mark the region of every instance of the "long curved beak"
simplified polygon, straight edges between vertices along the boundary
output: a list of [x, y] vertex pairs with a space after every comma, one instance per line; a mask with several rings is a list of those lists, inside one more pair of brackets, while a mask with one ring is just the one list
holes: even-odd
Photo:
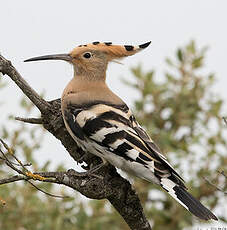
[[24, 62], [38, 61], [43, 60], [62, 60], [70, 62], [72, 61], [72, 57], [68, 54], [56, 54], [52, 55], [48, 55], [36, 57], [24, 60]]

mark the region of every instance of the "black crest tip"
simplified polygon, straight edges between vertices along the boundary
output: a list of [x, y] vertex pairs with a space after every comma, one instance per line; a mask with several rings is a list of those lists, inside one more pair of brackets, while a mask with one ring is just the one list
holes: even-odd
[[101, 42], [98, 41], [96, 41], [91, 44], [96, 45], [97, 45]]
[[124, 45], [125, 49], [128, 51], [133, 51], [134, 47], [135, 46], [128, 45]]
[[110, 46], [112, 45], [112, 42], [104, 42], [105, 45]]
[[139, 48], [143, 49], [148, 47], [151, 43], [151, 41], [148, 42], [140, 45], [139, 44]]

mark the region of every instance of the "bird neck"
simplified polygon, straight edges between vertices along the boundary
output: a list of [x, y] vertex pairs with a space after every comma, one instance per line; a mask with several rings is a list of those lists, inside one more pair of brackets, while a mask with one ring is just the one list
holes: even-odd
[[69, 97], [86, 93], [100, 90], [108, 88], [104, 80], [97, 80], [99, 79], [93, 80], [89, 80], [88, 81], [87, 76], [81, 75], [77, 75], [73, 77], [69, 83], [68, 83], [63, 92], [62, 99]]
[[75, 75], [68, 84], [65, 89], [69, 95], [69, 93], [74, 93], [76, 94], [85, 91], [89, 91], [94, 89], [105, 88], [107, 87], [105, 81], [100, 79], [92, 80], [88, 80], [88, 76], [80, 75]]
[[62, 95], [62, 102], [64, 102], [64, 104], [70, 103], [79, 104], [86, 103], [92, 101], [106, 101], [110, 103], [117, 104], [121, 104], [123, 103], [121, 99], [111, 91], [103, 80], [90, 81], [86, 80], [86, 77], [82, 76], [75, 76], [68, 84], [65, 89]]
[[74, 67], [74, 78], [78, 79], [82, 79], [84, 81], [95, 81], [93, 82], [100, 81], [104, 81], [105, 83], [106, 77], [107, 64], [95, 65], [89, 65], [85, 66], [84, 64], [82, 65], [81, 65], [78, 63], [77, 65], [73, 65]]

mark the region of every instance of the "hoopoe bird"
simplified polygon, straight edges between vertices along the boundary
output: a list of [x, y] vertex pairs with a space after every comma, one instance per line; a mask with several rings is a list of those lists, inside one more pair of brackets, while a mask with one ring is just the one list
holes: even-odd
[[205, 220], [213, 219], [217, 221], [217, 217], [209, 210], [205, 207], [188, 192], [183, 180], [170, 164], [157, 146], [142, 127], [138, 123], [128, 106], [115, 94], [109, 89], [106, 83], [106, 71], [109, 62], [133, 55], [149, 46], [151, 42], [144, 43], [138, 46], [124, 45], [114, 45], [110, 42], [101, 43], [99, 42], [95, 42], [85, 45], [81, 45], [72, 50], [69, 54], [61, 54], [41, 56], [25, 60], [25, 62], [44, 60], [63, 60], [72, 64], [74, 68], [74, 77], [68, 84], [63, 92], [61, 100], [61, 109], [65, 125], [68, 131], [77, 144], [86, 152], [90, 152], [101, 158], [104, 163], [107, 162], [120, 169], [135, 175], [136, 176], [159, 185], [184, 207], [193, 214], [199, 218]]

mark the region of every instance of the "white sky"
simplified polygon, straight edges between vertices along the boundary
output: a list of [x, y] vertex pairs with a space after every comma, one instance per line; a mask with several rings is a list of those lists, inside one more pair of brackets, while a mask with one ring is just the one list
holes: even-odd
[[[12, 61], [16, 68], [35, 90], [42, 93], [45, 89], [46, 99], [51, 100], [60, 97], [63, 89], [72, 76], [72, 68], [66, 63], [60, 61], [24, 63], [23, 60], [30, 57], [41, 55], [67, 52], [78, 45], [96, 41], [111, 41], [116, 44], [123, 44], [136, 45], [152, 40], [152, 45], [144, 51], [123, 61], [124, 65], [110, 64], [108, 71], [108, 81], [111, 88], [130, 105], [136, 97], [135, 93], [124, 86], [120, 80], [123, 76], [129, 80], [131, 76], [129, 68], [141, 62], [146, 70], [155, 68], [160, 77], [165, 69], [164, 60], [166, 56], [172, 56], [177, 47], [184, 45], [192, 39], [196, 40], [200, 47], [206, 45], [210, 46], [206, 61], [206, 71], [215, 72], [219, 81], [214, 88], [227, 100], [226, 54], [227, 48], [227, 34], [226, 30], [227, 16], [227, 0], [214, 1], [208, 0], [178, 0], [164, 1], [144, 0], [136, 1], [124, 0], [106, 1], [102, 0], [98, 1], [77, 1], [73, 0], [63, 1], [50, 0], [46, 1], [23, 0], [17, 1], [9, 0], [5, 1], [0, 0], [1, 5], [0, 20], [0, 53]], [[5, 75], [4, 80], [9, 83], [9, 87], [0, 91], [0, 101], [4, 101], [4, 107], [1, 106], [0, 125], [6, 122], [8, 113], [18, 116], [24, 113], [18, 109], [17, 103], [22, 94], [18, 88]], [[42, 149], [39, 153], [39, 157], [43, 160], [50, 159], [57, 163], [64, 161], [70, 168], [75, 164], [64, 150], [60, 143], [47, 133]], [[13, 126], [13, 121], [8, 124]]]

